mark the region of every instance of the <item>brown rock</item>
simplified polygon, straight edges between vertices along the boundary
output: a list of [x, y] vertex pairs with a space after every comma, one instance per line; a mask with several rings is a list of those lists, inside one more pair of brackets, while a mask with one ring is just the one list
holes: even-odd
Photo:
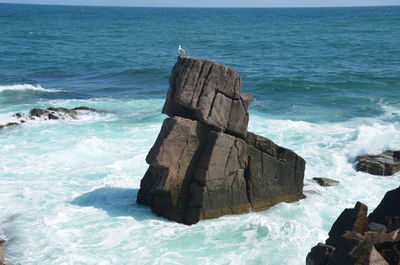
[[368, 220], [367, 215], [368, 207], [364, 204], [360, 202], [357, 202], [354, 208], [349, 208], [344, 210], [332, 226], [332, 227], [329, 233], [329, 237], [326, 242], [326, 244], [336, 246], [337, 242], [346, 231], [352, 231], [357, 232], [362, 234], [366, 231], [368, 224]]
[[306, 265], [326, 265], [335, 249], [333, 246], [323, 244], [319, 243], [319, 244], [311, 249], [306, 258]]
[[392, 175], [400, 170], [400, 151], [389, 150], [377, 155], [368, 155], [358, 156], [356, 159], [356, 170], [369, 173], [369, 174], [387, 176]]
[[221, 131], [227, 131], [235, 135], [245, 136], [247, 130], [248, 118], [247, 108], [251, 97], [249, 94], [240, 94], [241, 82], [236, 70], [224, 66], [205, 59], [186, 57], [179, 57], [173, 69], [170, 80], [170, 87], [168, 92], [167, 99], [162, 112], [172, 117], [179, 116], [200, 121], [205, 124], [212, 126]]
[[339, 181], [334, 180], [332, 179], [320, 177], [316, 177], [312, 179], [319, 184], [321, 186], [326, 187], [335, 185], [339, 184]]

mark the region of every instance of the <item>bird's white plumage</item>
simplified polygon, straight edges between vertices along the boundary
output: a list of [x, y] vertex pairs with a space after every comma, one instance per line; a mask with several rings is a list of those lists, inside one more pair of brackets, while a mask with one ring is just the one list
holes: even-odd
[[178, 52], [180, 55], [187, 54], [187, 53], [181, 46], [180, 44], [178, 47]]

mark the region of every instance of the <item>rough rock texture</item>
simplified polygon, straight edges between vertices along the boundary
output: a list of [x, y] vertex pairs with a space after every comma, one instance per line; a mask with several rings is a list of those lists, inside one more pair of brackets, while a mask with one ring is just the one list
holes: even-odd
[[137, 199], [139, 203], [148, 204], [158, 215], [186, 224], [193, 224], [202, 219], [216, 218], [223, 215], [246, 213], [252, 210], [262, 210], [282, 201], [291, 202], [305, 197], [302, 192], [305, 166], [305, 161], [292, 151], [281, 147], [266, 138], [247, 132], [248, 115], [247, 110], [251, 96], [240, 93], [241, 81], [235, 70], [226, 67], [204, 59], [185, 57], [179, 57], [170, 77], [170, 87], [163, 112], [171, 116], [164, 121], [157, 139], [146, 158], [149, 168], [142, 180]]
[[364, 172], [375, 175], [387, 176], [392, 175], [400, 171], [400, 151], [387, 150], [380, 154], [376, 155], [368, 155], [358, 156], [356, 159], [356, 170]]
[[58, 107], [50, 107], [46, 109], [35, 108], [30, 110], [28, 115], [20, 112], [14, 114], [13, 117], [17, 119], [18, 122], [10, 122], [6, 124], [2, 125], [0, 123], [0, 129], [13, 126], [18, 125], [25, 122], [37, 119], [48, 120], [57, 120], [74, 119], [72, 120], [78, 119], [79, 111], [96, 111], [96, 110], [85, 106], [82, 106], [71, 109], [64, 108]]
[[400, 264], [400, 226], [393, 219], [397, 220], [400, 215], [400, 210], [399, 206], [400, 198], [400, 188], [388, 192], [375, 210], [366, 218], [367, 206], [358, 202], [354, 208], [344, 210], [332, 227], [325, 245], [319, 244], [312, 248], [306, 259], [306, 265], [354, 265], [358, 264], [391, 265], [396, 265]]
[[340, 183], [341, 182], [332, 179], [320, 177], [316, 177], [312, 179], [321, 186], [326, 187], [336, 185]]
[[247, 131], [248, 117], [247, 109], [252, 96], [248, 94], [240, 94], [241, 80], [236, 70], [224, 66], [205, 59], [186, 57], [179, 57], [179, 58], [173, 69], [169, 82], [170, 86], [165, 104], [162, 112], [170, 116], [179, 116], [197, 120], [205, 124], [212, 126], [221, 131], [225, 131], [241, 136], [245, 136]]

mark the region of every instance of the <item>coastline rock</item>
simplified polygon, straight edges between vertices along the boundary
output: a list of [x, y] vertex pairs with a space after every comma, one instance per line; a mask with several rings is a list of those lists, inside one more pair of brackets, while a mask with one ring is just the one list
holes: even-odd
[[[400, 229], [396, 222], [400, 215], [400, 188], [387, 192], [383, 199], [376, 209], [375, 209], [366, 220], [367, 206], [359, 202], [356, 205], [353, 209], [346, 209], [335, 222], [331, 229], [326, 245], [320, 244], [312, 248], [306, 259], [306, 265], [336, 265], [349, 264], [354, 265], [363, 264], [396, 265], [400, 264]], [[367, 226], [365, 222], [369, 222]]]
[[247, 110], [252, 95], [240, 93], [241, 81], [236, 70], [227, 67], [204, 59], [188, 57], [179, 57], [177, 62], [173, 68], [169, 82], [170, 86], [162, 113], [166, 114], [171, 117], [175, 116], [179, 116], [199, 121], [203, 123], [211, 126], [220, 131], [226, 131], [232, 134], [242, 136], [246, 135], [249, 116]]
[[149, 205], [156, 214], [186, 224], [194, 224], [200, 220], [214, 218], [229, 214], [238, 214], [265, 209], [280, 202], [292, 202], [303, 198], [303, 185], [305, 161], [291, 150], [278, 146], [269, 139], [247, 132], [248, 115], [247, 110], [251, 96], [240, 92], [241, 81], [237, 71], [204, 59], [185, 57], [179, 57], [172, 71], [169, 90], [163, 112], [171, 116], [164, 121], [156, 141], [146, 157], [149, 167], [141, 182], [141, 186], [137, 198], [137, 202]]
[[364, 172], [375, 175], [385, 176], [389, 176], [394, 174], [400, 171], [400, 151], [387, 150], [380, 154], [374, 155], [364, 155], [356, 157], [356, 170]]
[[332, 179], [321, 177], [316, 177], [312, 179], [321, 186], [326, 187], [336, 185], [340, 183], [341, 182]]
[[0, 129], [7, 127], [18, 125], [24, 123], [28, 121], [37, 119], [37, 118], [45, 120], [57, 120], [74, 119], [72, 120], [78, 119], [79, 111], [96, 111], [96, 110], [85, 106], [82, 106], [71, 109], [59, 107], [50, 107], [46, 109], [35, 108], [30, 110], [28, 115], [20, 112], [14, 114], [13, 117], [17, 118], [20, 122], [10, 122], [6, 124], [2, 125], [0, 123]]

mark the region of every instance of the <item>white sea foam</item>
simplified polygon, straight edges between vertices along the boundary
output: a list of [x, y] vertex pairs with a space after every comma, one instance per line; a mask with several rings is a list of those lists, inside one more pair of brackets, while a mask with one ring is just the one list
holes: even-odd
[[[163, 117], [159, 115], [152, 120], [138, 119], [160, 107], [160, 100], [104, 101], [87, 100], [63, 101], [57, 100], [50, 105], [70, 107], [83, 105], [106, 110], [113, 115], [78, 121], [39, 121], [21, 126], [19, 130], [2, 132], [0, 139], [0, 201], [9, 203], [0, 205], [1, 218], [19, 214], [1, 233], [10, 239], [7, 256], [13, 264], [222, 264], [286, 264], [293, 265], [304, 264], [306, 255], [312, 246], [325, 240], [332, 224], [344, 208], [354, 206], [357, 200], [368, 204], [373, 211], [385, 192], [398, 186], [400, 175], [384, 178], [354, 171], [353, 160], [357, 154], [382, 151], [386, 148], [400, 148], [400, 126], [397, 120], [391, 120], [385, 115], [373, 118], [359, 118], [344, 122], [318, 124], [311, 122], [273, 119], [259, 113], [250, 113], [250, 130], [270, 138], [280, 145], [291, 148], [307, 160], [304, 192], [307, 198], [292, 204], [282, 203], [266, 211], [240, 215], [225, 216], [217, 219], [202, 221], [192, 226], [181, 225], [156, 216], [149, 208], [135, 203], [136, 193], [147, 167], [145, 156], [157, 137]], [[324, 188], [312, 181], [312, 177], [327, 177], [339, 180], [340, 184], [334, 187]], [[394, 114], [397, 108], [386, 110]]]
[[17, 84], [15, 85], [6, 85], [0, 86], [0, 92], [7, 91], [23, 91], [28, 90], [46, 92], [60, 92], [63, 90], [52, 89], [48, 89], [44, 88], [39, 85], [23, 84]]

